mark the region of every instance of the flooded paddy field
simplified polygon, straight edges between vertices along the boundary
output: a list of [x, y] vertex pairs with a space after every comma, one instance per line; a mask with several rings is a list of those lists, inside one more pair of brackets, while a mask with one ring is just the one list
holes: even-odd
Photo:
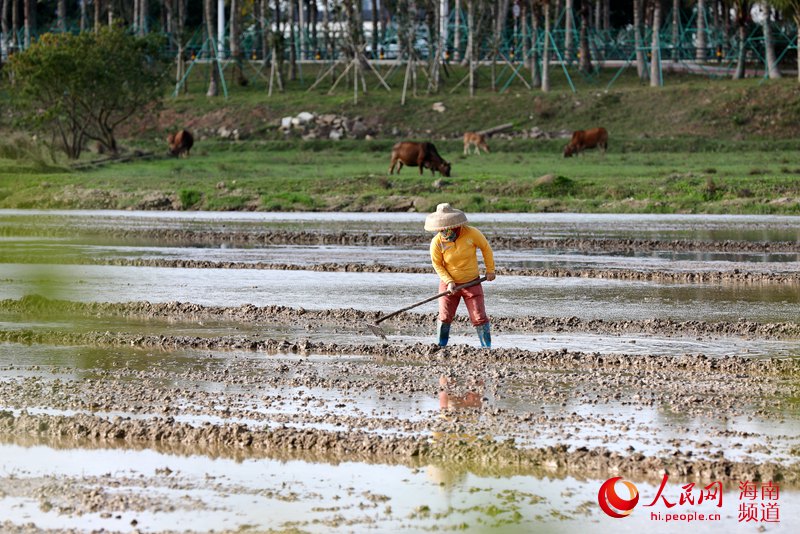
[[[379, 317], [437, 292], [419, 214], [218, 214], [1, 211], [0, 216], [0, 531], [47, 531], [290, 531], [329, 532], [459, 530], [504, 532], [635, 531], [676, 531], [662, 514], [719, 513], [714, 520], [674, 519], [683, 527], [705, 532], [795, 531], [800, 525], [800, 286], [798, 282], [800, 220], [789, 217], [622, 216], [477, 214], [470, 217], [495, 246], [499, 278], [485, 286], [495, 348], [482, 350], [461, 311], [449, 348], [434, 346], [435, 302], [383, 323], [389, 339], [376, 338], [365, 326]], [[742, 520], [740, 483], [780, 484], [780, 520]], [[636, 485], [642, 500], [625, 520], [610, 519], [597, 504], [601, 484], [616, 475]], [[662, 496], [669, 502], [718, 482], [723, 496], [720, 508], [709, 502], [667, 506], [656, 496], [666, 474]]]

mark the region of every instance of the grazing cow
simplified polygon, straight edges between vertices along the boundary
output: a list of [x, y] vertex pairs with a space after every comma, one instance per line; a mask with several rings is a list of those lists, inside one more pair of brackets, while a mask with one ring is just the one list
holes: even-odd
[[428, 142], [399, 142], [393, 146], [391, 157], [391, 165], [389, 170], [389, 174], [393, 174], [396, 165], [400, 164], [397, 170], [398, 174], [404, 165], [411, 166], [419, 166], [419, 175], [423, 175], [423, 168], [429, 168], [434, 175], [436, 170], [446, 177], [450, 176], [451, 168], [451, 164], [443, 160], [432, 143]]
[[473, 132], [466, 132], [463, 137], [464, 151], [464, 155], [471, 153], [471, 147], [474, 146], [477, 154], [480, 155], [480, 149], [483, 149], [487, 153], [489, 153], [489, 149], [486, 143], [486, 138], [485, 134]]
[[588, 148], [593, 148], [600, 147], [605, 154], [608, 144], [608, 131], [604, 128], [600, 127], [587, 130], [580, 130], [574, 131], [571, 140], [565, 147], [563, 153], [564, 157], [570, 157], [574, 154], [578, 154]]
[[167, 138], [170, 153], [174, 156], [178, 157], [189, 156], [189, 153], [193, 145], [193, 135], [187, 130], [183, 129], [174, 134], [170, 134]]

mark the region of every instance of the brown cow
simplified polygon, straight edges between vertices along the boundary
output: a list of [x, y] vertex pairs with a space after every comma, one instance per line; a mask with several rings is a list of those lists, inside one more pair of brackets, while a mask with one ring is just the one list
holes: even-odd
[[605, 154], [608, 144], [608, 131], [604, 128], [600, 127], [587, 130], [578, 130], [573, 132], [571, 140], [565, 147], [563, 153], [564, 157], [570, 157], [574, 154], [579, 154], [584, 150], [588, 148], [593, 148], [600, 147]]
[[174, 134], [170, 134], [167, 138], [170, 153], [174, 156], [180, 157], [184, 156], [188, 157], [193, 144], [193, 135], [187, 130], [183, 129]]
[[471, 152], [470, 147], [474, 146], [478, 155], [480, 155], [480, 149], [483, 149], [487, 153], [489, 153], [489, 149], [486, 143], [486, 138], [485, 134], [473, 132], [466, 132], [463, 137], [464, 151], [464, 156]]
[[396, 165], [400, 164], [397, 170], [398, 174], [404, 165], [411, 166], [419, 166], [419, 175], [423, 175], [423, 168], [429, 168], [434, 175], [436, 170], [446, 177], [450, 176], [451, 168], [451, 164], [443, 160], [432, 143], [428, 142], [399, 142], [393, 146], [391, 157], [391, 165], [389, 170], [389, 174], [393, 174]]

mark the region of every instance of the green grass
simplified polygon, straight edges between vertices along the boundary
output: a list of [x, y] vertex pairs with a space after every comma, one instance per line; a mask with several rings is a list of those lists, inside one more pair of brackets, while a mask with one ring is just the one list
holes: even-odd
[[[426, 95], [422, 87], [400, 106], [401, 73], [392, 75], [393, 92], [377, 88], [369, 77], [370, 90], [353, 103], [352, 81], [329, 94], [330, 81], [308, 93], [317, 72], [304, 64], [303, 79], [288, 83], [288, 91], [268, 97], [264, 81], [251, 68], [248, 87], [229, 87], [229, 98], [206, 98], [203, 65], [192, 71], [189, 94], [167, 99], [158, 120], [143, 117], [120, 132], [123, 146], [165, 154], [165, 132], [187, 126], [195, 132], [195, 146], [189, 159], [164, 158], [111, 164], [90, 170], [70, 171], [67, 162], [20, 132], [0, 143], [0, 208], [114, 208], [234, 210], [430, 210], [444, 200], [471, 211], [556, 211], [666, 213], [798, 213], [800, 157], [796, 140], [800, 134], [800, 87], [794, 78], [765, 83], [759, 80], [723, 81], [669, 73], [662, 89], [645, 87], [629, 68], [607, 89], [617, 70], [606, 70], [589, 79], [572, 72], [578, 93], [572, 93], [562, 72], [553, 72], [553, 92], [528, 91], [516, 80], [503, 93], [489, 91], [488, 67], [481, 68], [478, 95], [471, 99], [465, 85], [451, 91], [467, 71], [453, 67], [440, 94]], [[477, 130], [510, 122], [517, 132], [535, 127], [549, 133], [602, 125], [610, 131], [610, 151], [605, 157], [593, 151], [571, 160], [560, 157], [565, 139], [490, 138], [491, 155], [463, 157], [460, 136], [466, 130]], [[361, 117], [374, 129], [374, 140], [301, 140], [298, 131], [285, 135], [277, 126], [281, 117], [304, 111], [340, 114], [350, 118]], [[414, 168], [405, 168], [400, 176], [387, 176], [391, 146], [400, 138], [433, 139], [442, 155], [453, 164], [453, 177], [437, 184], [428, 171], [421, 177]], [[219, 140], [218, 127], [239, 128], [244, 141]], [[553, 182], [536, 186], [537, 178], [552, 174]], [[431, 111], [433, 102], [444, 102], [445, 113]], [[84, 161], [97, 157], [87, 152]]]
[[[0, 166], [8, 169], [0, 186], [0, 208], [142, 208], [159, 195], [176, 201], [183, 209], [288, 211], [295, 210], [430, 210], [445, 200], [469, 211], [551, 211], [667, 213], [799, 213], [797, 175], [800, 168], [800, 155], [792, 151], [766, 151], [730, 144], [725, 152], [684, 152], [610, 151], [605, 155], [590, 151], [578, 158], [562, 158], [559, 148], [563, 142], [528, 141], [529, 150], [513, 141], [484, 156], [463, 156], [457, 142], [441, 142], [440, 153], [453, 163], [453, 176], [437, 182], [440, 176], [406, 167], [400, 175], [388, 175], [388, 143], [376, 140], [379, 150], [372, 150], [371, 142], [341, 143], [333, 146], [315, 143], [290, 149], [286, 143], [205, 143], [188, 159], [163, 159], [114, 164], [92, 170], [30, 173], [22, 164], [15, 173], [15, 160], [0, 160]], [[553, 182], [536, 186], [536, 179], [547, 174], [554, 176]]]

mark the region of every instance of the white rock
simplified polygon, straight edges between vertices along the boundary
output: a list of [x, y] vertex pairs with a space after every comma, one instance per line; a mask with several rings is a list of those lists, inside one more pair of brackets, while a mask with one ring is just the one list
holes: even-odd
[[300, 121], [300, 124], [305, 124], [314, 120], [315, 116], [313, 113], [307, 112], [302, 112], [297, 115], [296, 119]]

